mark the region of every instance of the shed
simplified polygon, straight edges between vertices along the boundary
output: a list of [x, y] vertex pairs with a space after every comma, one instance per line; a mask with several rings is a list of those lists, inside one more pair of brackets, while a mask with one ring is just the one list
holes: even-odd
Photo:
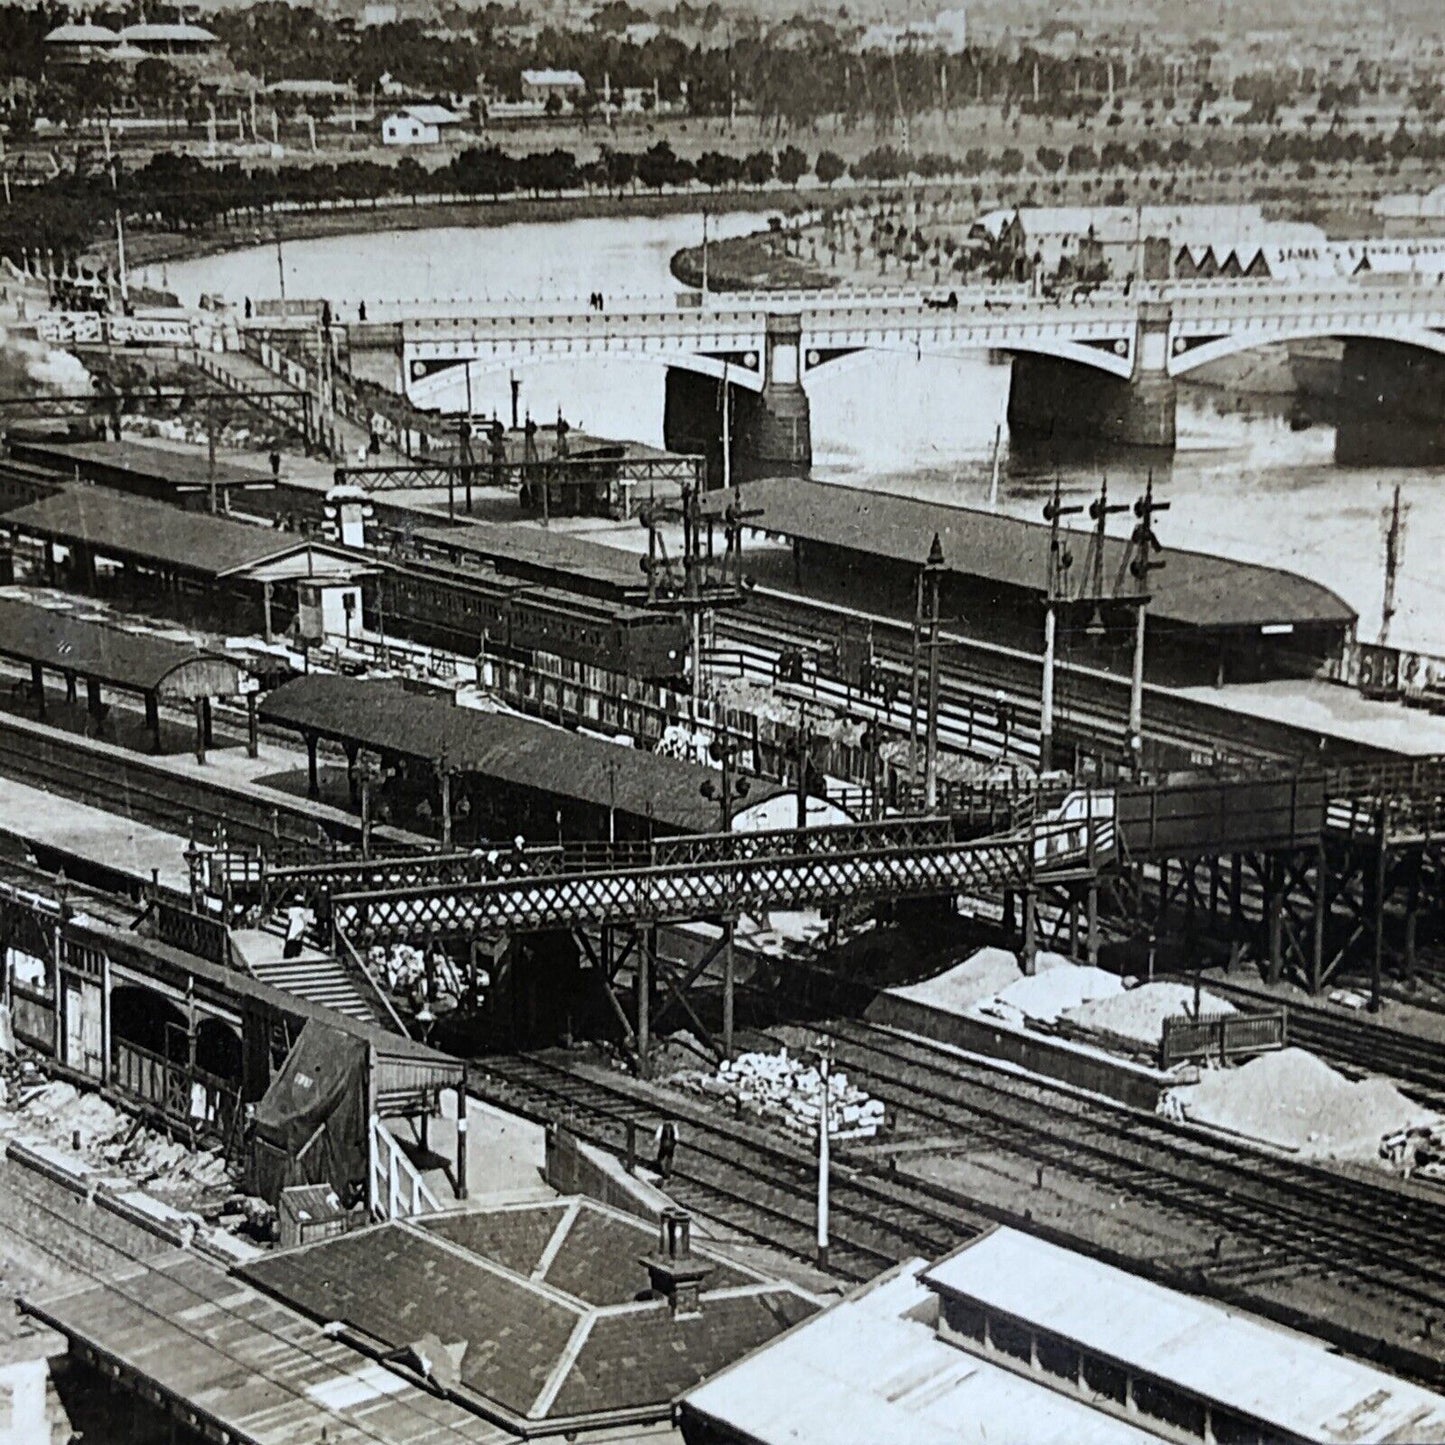
[[382, 123], [382, 141], [384, 145], [395, 146], [434, 145], [440, 143], [446, 130], [460, 123], [461, 117], [444, 107], [433, 105], [417, 105], [404, 107], [386, 116]]
[[208, 510], [213, 492], [223, 510], [230, 510], [230, 497], [238, 492], [274, 489], [274, 479], [267, 473], [220, 459], [212, 466], [205, 455], [129, 441], [66, 442], [44, 438], [26, 438], [12, 434], [7, 441], [13, 457], [54, 469], [70, 478], [93, 482], [155, 500], [169, 502], [193, 510]]
[[250, 710], [253, 756], [256, 738], [254, 685], [235, 658], [151, 634], [125, 629], [11, 597], [0, 597], [0, 654], [31, 666], [31, 693], [43, 720], [46, 714], [44, 676], [47, 670], [65, 677], [68, 694], [73, 701], [77, 679], [85, 679], [89, 712], [97, 722], [104, 714], [102, 686], [143, 696], [146, 720], [158, 752], [160, 748], [159, 701], [192, 703], [196, 714], [196, 752], [202, 763], [211, 740], [210, 699], [247, 693]]
[[[277, 584], [354, 596], [353, 615], [360, 616], [359, 578], [375, 570], [370, 561], [348, 550], [298, 535], [204, 513], [196, 513], [100, 487], [71, 486], [45, 499], [0, 515], [0, 525], [14, 536], [35, 538], [46, 543], [48, 576], [57, 576], [56, 544], [71, 550], [77, 582], [88, 587], [96, 583], [96, 559], [105, 558], [127, 570], [155, 575], [165, 590], [180, 590], [183, 585], [261, 595], [262, 626], [268, 642], [272, 634], [271, 599]], [[318, 602], [317, 619], [327, 610]]]
[[[915, 581], [935, 535], [941, 540], [946, 585], [944, 605], [1003, 632], [1003, 640], [1026, 643], [1040, 636], [1049, 574], [1050, 526], [994, 512], [939, 504], [875, 490], [782, 478], [756, 482], [745, 488], [747, 507], [761, 510], [753, 528], [792, 541], [797, 582], [804, 575], [852, 593], [886, 591], [888, 606], [912, 610]], [[1337, 654], [1353, 631], [1357, 614], [1331, 589], [1295, 573], [1167, 545], [1157, 559], [1165, 565], [1149, 577], [1150, 658], [1156, 674], [1167, 669], [1170, 681], [1218, 681], [1224, 667], [1315, 671], [1320, 662]], [[1123, 537], [1104, 538], [1101, 568], [1105, 608], [1132, 614], [1138, 587], [1129, 574], [1130, 543]], [[1092, 535], [1065, 527], [1061, 535], [1073, 561], [1068, 592], [1077, 598], [1087, 590]], [[704, 505], [721, 510], [731, 499], [714, 495]]]

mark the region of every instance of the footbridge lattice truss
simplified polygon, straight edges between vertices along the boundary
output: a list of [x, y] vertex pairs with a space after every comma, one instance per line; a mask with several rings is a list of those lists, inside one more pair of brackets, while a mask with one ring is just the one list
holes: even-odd
[[891, 899], [948, 896], [985, 896], [1092, 876], [1114, 856], [1114, 830], [1111, 816], [1037, 823], [1005, 835], [960, 841], [947, 820], [911, 820], [825, 829], [685, 838], [655, 849], [655, 861], [644, 867], [605, 867], [469, 883], [416, 886], [330, 895], [331, 925], [359, 945], [431, 935], [455, 939], [491, 934], [694, 921], [777, 909], [838, 907]]

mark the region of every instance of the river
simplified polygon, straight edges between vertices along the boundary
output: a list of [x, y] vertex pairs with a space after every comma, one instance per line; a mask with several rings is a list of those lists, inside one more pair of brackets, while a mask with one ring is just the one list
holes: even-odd
[[[1004, 426], [999, 451], [999, 508], [1036, 519], [1058, 473], [1067, 497], [1086, 502], [1107, 474], [1113, 499], [1132, 499], [1152, 466], [1157, 496], [1172, 506], [1156, 523], [1162, 542], [1284, 567], [1328, 584], [1360, 612], [1360, 637], [1377, 637], [1383, 598], [1384, 516], [1397, 482], [1409, 510], [1391, 642], [1445, 653], [1445, 584], [1435, 571], [1445, 537], [1445, 467], [1338, 466], [1333, 425], [1319, 423], [1293, 430], [1277, 398], [1247, 398], [1197, 385], [1180, 390], [1177, 451], [1172, 459], [1142, 453], [1054, 459], [1011, 446]], [[554, 297], [602, 293], [611, 301], [675, 290], [668, 264], [673, 251], [700, 239], [696, 214], [368, 234], [286, 243], [280, 254], [270, 245], [148, 269], [140, 277], [194, 302], [201, 293], [219, 293], [236, 303], [279, 295], [282, 265], [288, 296], [330, 297], [343, 318], [358, 300]], [[987, 504], [1008, 385], [1009, 367], [981, 354], [952, 358], [879, 354], [820, 371], [810, 382], [816, 478], [966, 504]], [[660, 367], [585, 361], [524, 369], [523, 404], [545, 419], [562, 408], [570, 421], [593, 431], [662, 444], [663, 373]], [[477, 410], [507, 412], [505, 373], [474, 389]], [[756, 214], [710, 217], [711, 235], [737, 235], [759, 226]], [[1133, 518], [1120, 517], [1116, 529], [1126, 532]]]

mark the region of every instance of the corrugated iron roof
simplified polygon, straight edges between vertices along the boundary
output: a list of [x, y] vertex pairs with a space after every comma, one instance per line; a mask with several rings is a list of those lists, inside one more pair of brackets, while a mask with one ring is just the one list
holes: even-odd
[[409, 1383], [402, 1376], [321, 1332], [313, 1322], [190, 1251], [176, 1250], [154, 1261], [143, 1261], [111, 1278], [67, 1293], [22, 1301], [21, 1308], [229, 1432], [231, 1438], [259, 1445], [285, 1445], [324, 1439], [339, 1445], [501, 1445], [516, 1437], [454, 1403]]
[[[128, 690], [151, 691], [169, 682], [168, 693], [180, 698], [237, 694], [244, 669], [233, 658], [149, 633], [136, 632], [12, 598], [0, 598], [0, 654], [25, 662], [37, 662], [47, 669], [68, 672]], [[192, 669], [198, 692], [181, 673]]]
[[995, 1309], [1096, 1354], [1127, 1365], [1269, 1426], [1289, 1437], [1322, 1442], [1445, 1441], [1445, 1397], [1333, 1353], [1325, 1344], [1216, 1304], [1181, 1293], [1019, 1231], [1000, 1226], [924, 1272], [923, 1280], [938, 1290]]
[[[719, 806], [701, 796], [701, 783], [718, 775], [703, 766], [598, 740], [518, 716], [459, 707], [443, 698], [410, 691], [398, 682], [313, 674], [283, 684], [264, 699], [259, 710], [263, 720], [337, 741], [353, 741], [371, 750], [434, 761], [445, 758], [452, 771], [476, 773], [516, 786], [557, 795], [642, 818], [685, 832], [714, 832]], [[771, 785], [753, 783], [749, 804], [781, 791]]]
[[[866, 489], [782, 478], [754, 482], [744, 489], [745, 506], [762, 510], [753, 527], [921, 567], [935, 533], [940, 536], [947, 571], [1043, 595], [1048, 581], [1049, 526], [981, 510], [943, 505]], [[1330, 589], [1294, 573], [1166, 546], [1158, 559], [1167, 565], [1150, 575], [1150, 617], [1202, 629], [1251, 629], [1274, 624], [1350, 626], [1358, 615]], [[1105, 538], [1103, 570], [1106, 588], [1112, 587], [1130, 547], [1124, 538]], [[1092, 540], [1088, 533], [1064, 529], [1075, 559], [1075, 587]], [[709, 506], [724, 507], [728, 499], [712, 497]]]
[[206, 513], [189, 513], [176, 507], [100, 487], [69, 487], [45, 499], [4, 514], [3, 525], [36, 537], [90, 545], [103, 555], [168, 566], [195, 576], [216, 579], [239, 574], [254, 566], [310, 548], [322, 555], [345, 555], [297, 536]]

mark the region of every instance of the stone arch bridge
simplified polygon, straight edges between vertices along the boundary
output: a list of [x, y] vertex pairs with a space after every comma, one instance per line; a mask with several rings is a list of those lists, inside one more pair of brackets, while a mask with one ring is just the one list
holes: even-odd
[[1081, 431], [1124, 444], [1172, 448], [1177, 380], [1208, 363], [1268, 344], [1324, 337], [1346, 340], [1347, 367], [1385, 397], [1400, 390], [1399, 369], [1405, 367], [1417, 394], [1422, 378], [1445, 399], [1445, 343], [1445, 287], [1415, 277], [1315, 285], [1254, 281], [1166, 283], [1048, 297], [1021, 287], [896, 291], [757, 293], [710, 297], [705, 308], [692, 296], [616, 302], [603, 312], [564, 302], [469, 306], [467, 315], [398, 314], [349, 327], [352, 348], [379, 347], [398, 355], [406, 394], [420, 407], [458, 408], [470, 374], [558, 361], [603, 357], [665, 366], [672, 380], [698, 379], [695, 394], [714, 398], [724, 382], [743, 404], [739, 438], [744, 454], [763, 463], [807, 465], [812, 453], [806, 382], [815, 372], [879, 351], [945, 355], [985, 349], [1009, 353], [1015, 359], [1008, 418], [1015, 429]]

